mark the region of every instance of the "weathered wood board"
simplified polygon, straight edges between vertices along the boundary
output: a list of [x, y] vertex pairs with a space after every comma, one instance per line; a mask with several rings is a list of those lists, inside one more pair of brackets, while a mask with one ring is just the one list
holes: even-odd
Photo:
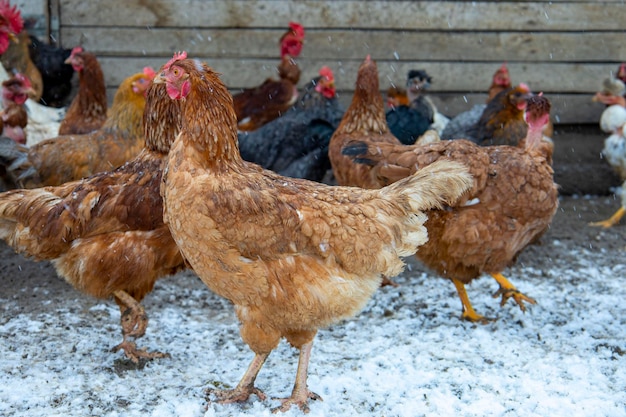
[[53, 15], [59, 18], [58, 36], [62, 46], [69, 47], [80, 44], [97, 54], [101, 61], [111, 97], [122, 79], [146, 65], [157, 67], [166, 61], [174, 51], [185, 50], [192, 56], [205, 60], [223, 75], [223, 79], [232, 90], [253, 86], [274, 75], [278, 56], [278, 40], [289, 20], [300, 21], [306, 28], [306, 41], [299, 63], [303, 71], [301, 84], [315, 76], [321, 65], [328, 65], [335, 71], [339, 93], [343, 104], [349, 102], [359, 64], [368, 53], [379, 63], [381, 92], [393, 84], [403, 84], [409, 69], [424, 68], [433, 76], [432, 95], [445, 113], [453, 115], [483, 100], [493, 73], [503, 61], [507, 62], [514, 82], [527, 82], [534, 91], [543, 91], [553, 100], [555, 123], [597, 123], [603, 106], [590, 102], [591, 95], [600, 88], [601, 83], [626, 57], [626, 45], [623, 27], [626, 5], [623, 1], [369, 1], [203, 0], [114, 0], [110, 2], [75, 0], [22, 0], [47, 2]]

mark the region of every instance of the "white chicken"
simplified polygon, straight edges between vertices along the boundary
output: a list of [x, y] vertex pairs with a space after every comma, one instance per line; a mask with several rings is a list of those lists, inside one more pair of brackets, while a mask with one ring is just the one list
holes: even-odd
[[608, 228], [618, 223], [626, 213], [626, 132], [624, 131], [626, 124], [626, 108], [618, 104], [615, 104], [608, 107], [602, 114], [600, 122], [600, 126], [603, 131], [611, 134], [605, 141], [602, 153], [607, 161], [624, 182], [621, 187], [621, 207], [609, 218], [602, 221], [590, 223], [590, 225]]

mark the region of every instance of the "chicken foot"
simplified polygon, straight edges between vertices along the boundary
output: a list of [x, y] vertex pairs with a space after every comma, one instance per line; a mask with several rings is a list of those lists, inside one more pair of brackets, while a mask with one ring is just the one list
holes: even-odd
[[602, 221], [594, 222], [589, 223], [590, 226], [596, 226], [594, 227], [600, 226], [604, 228], [609, 228], [617, 224], [626, 213], [626, 208], [624, 207], [620, 207], [611, 217], [607, 219]]
[[123, 337], [123, 341], [112, 349], [114, 352], [118, 350], [123, 349], [126, 356], [134, 363], [139, 363], [139, 358], [151, 359], [156, 358], [169, 357], [169, 354], [160, 352], [148, 352], [145, 348], [139, 349], [134, 342], [128, 340], [129, 337], [138, 338], [144, 336], [148, 323], [148, 318], [143, 308], [134, 298], [124, 291], [119, 290], [112, 293], [120, 303], [121, 315], [120, 319]]
[[523, 312], [527, 310], [523, 302], [527, 302], [530, 304], [536, 304], [536, 300], [522, 293], [500, 273], [492, 273], [491, 276], [497, 281], [500, 286], [499, 290], [493, 294], [493, 298], [502, 297], [500, 304], [502, 307], [506, 303], [509, 298], [513, 297], [514, 300], [518, 305]]
[[467, 320], [473, 322], [479, 322], [485, 324], [493, 320], [476, 313], [470, 301], [465, 288], [465, 284], [458, 280], [451, 279], [455, 286], [460, 299], [462, 303], [463, 307], [462, 319]]
[[236, 387], [231, 390], [208, 389], [204, 390], [206, 394], [214, 394], [218, 403], [224, 403], [242, 402], [247, 400], [251, 394], [255, 394], [262, 401], [266, 399], [266, 395], [259, 389], [253, 386], [257, 376], [257, 375], [270, 353], [259, 354], [257, 353], [253, 359], [244, 375]]
[[275, 413], [279, 411], [284, 412], [288, 411], [292, 405], [296, 405], [305, 413], [309, 413], [308, 399], [323, 401], [321, 397], [313, 392], [309, 391], [307, 385], [308, 368], [312, 346], [312, 341], [304, 344], [300, 349], [300, 353], [295, 383], [292, 392], [291, 396], [287, 398], [279, 399], [282, 403], [280, 407], [272, 409], [272, 412]]

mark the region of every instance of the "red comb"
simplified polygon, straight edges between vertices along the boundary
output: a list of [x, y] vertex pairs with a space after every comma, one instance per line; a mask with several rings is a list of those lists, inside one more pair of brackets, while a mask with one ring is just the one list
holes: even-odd
[[73, 48], [71, 52], [71, 56], [75, 56], [77, 54], [84, 52], [84, 50], [81, 46], [77, 46]]
[[530, 90], [529, 86], [525, 83], [520, 83], [518, 87], [523, 90], [527, 92], [530, 92]]
[[330, 67], [326, 66], [323, 66], [319, 71], [319, 75], [323, 77], [324, 77], [330, 81], [333, 81], [334, 79], [334, 75]]
[[143, 68], [143, 74], [149, 78], [153, 80], [156, 75], [156, 73], [152, 67], [147, 66]]
[[185, 51], [181, 51], [174, 53], [173, 57], [165, 64], [165, 68], [167, 69], [168, 68], [177, 61], [186, 59], [187, 57], [187, 52]]
[[0, 0], [0, 14], [8, 23], [12, 32], [16, 34], [20, 33], [23, 28], [23, 21], [20, 10], [15, 5], [11, 6], [8, 0]]
[[303, 39], [304, 37], [304, 28], [302, 25], [297, 22], [289, 22], [289, 26], [292, 31], [299, 37]]

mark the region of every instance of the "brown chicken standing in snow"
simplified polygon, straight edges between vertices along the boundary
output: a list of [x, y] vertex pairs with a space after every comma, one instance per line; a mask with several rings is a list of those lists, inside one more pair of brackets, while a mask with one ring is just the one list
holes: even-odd
[[400, 257], [411, 254], [428, 239], [422, 225], [426, 219], [421, 211], [455, 200], [472, 182], [466, 171], [459, 163], [442, 162], [382, 190], [334, 187], [305, 180], [283, 177], [241, 159], [237, 145], [237, 123], [230, 94], [215, 72], [204, 63], [186, 58], [186, 52], [174, 56], [155, 78], [155, 83], [166, 83], [170, 98], [183, 101], [182, 130], [172, 146], [162, 184], [165, 221], [185, 258], [211, 290], [233, 302], [241, 327], [241, 337], [256, 354], [236, 389], [212, 391], [220, 402], [246, 401], [252, 393], [264, 399], [265, 395], [254, 386], [256, 376], [270, 353], [283, 337], [301, 352], [292, 396], [283, 400], [279, 410], [285, 411], [295, 404], [307, 412], [309, 399], [320, 399], [307, 388], [307, 369], [313, 341], [318, 329], [356, 314], [379, 287], [383, 274], [396, 275], [404, 268]]
[[113, 172], [100, 173], [89, 178], [59, 186], [27, 190], [15, 190], [0, 194], [0, 236], [18, 252], [38, 260], [48, 260], [53, 263], [58, 273], [78, 290], [98, 298], [114, 298], [120, 307], [123, 341], [113, 349], [123, 349], [127, 357], [136, 362], [141, 358], [163, 357], [162, 353], [138, 349], [130, 338], [140, 338], [145, 332], [149, 320], [139, 302], [152, 290], [157, 279], [184, 268], [183, 259], [162, 219], [163, 208], [159, 190], [165, 158], [176, 135], [180, 121], [179, 102], [169, 100], [163, 85], [155, 85], [149, 92], [145, 116], [146, 148], [133, 160]]
[[103, 127], [91, 133], [82, 135], [65, 135], [43, 141], [31, 147], [10, 147], [0, 143], [0, 160], [7, 170], [7, 175], [11, 176], [13, 182], [24, 188], [33, 188], [52, 185], [57, 185], [87, 177], [95, 173], [113, 170], [136, 156], [144, 148], [144, 136], [142, 124], [146, 91], [155, 72], [147, 67], [142, 73], [138, 73], [124, 80], [117, 90], [109, 116]]
[[101, 128], [107, 120], [107, 106], [106, 87], [103, 73], [95, 54], [85, 51], [81, 46], [73, 47], [70, 57], [64, 62], [70, 64], [79, 77], [79, 85], [77, 94], [72, 101], [60, 125], [58, 135], [86, 134]]
[[474, 311], [464, 286], [485, 272], [489, 274], [500, 284], [500, 290], [493, 296], [502, 295], [501, 306], [512, 297], [524, 312], [524, 302], [535, 303], [533, 299], [522, 294], [500, 273], [514, 262], [517, 256], [527, 245], [537, 240], [549, 226], [558, 206], [557, 187], [553, 180], [552, 159], [553, 143], [544, 140], [542, 129], [549, 120], [550, 102], [543, 96], [529, 97], [526, 112], [528, 133], [518, 147], [504, 146], [481, 147], [465, 140], [443, 141], [423, 146], [400, 146], [369, 141], [365, 138], [343, 145], [343, 153], [353, 158], [353, 165], [361, 171], [367, 168], [367, 178], [347, 185], [383, 187], [409, 175], [439, 160], [455, 160], [468, 164], [475, 183], [470, 191], [456, 203], [442, 210], [431, 210], [426, 225], [430, 239], [416, 254], [419, 260], [440, 275], [453, 281], [463, 305], [463, 318], [473, 321], [484, 321], [483, 317]]

